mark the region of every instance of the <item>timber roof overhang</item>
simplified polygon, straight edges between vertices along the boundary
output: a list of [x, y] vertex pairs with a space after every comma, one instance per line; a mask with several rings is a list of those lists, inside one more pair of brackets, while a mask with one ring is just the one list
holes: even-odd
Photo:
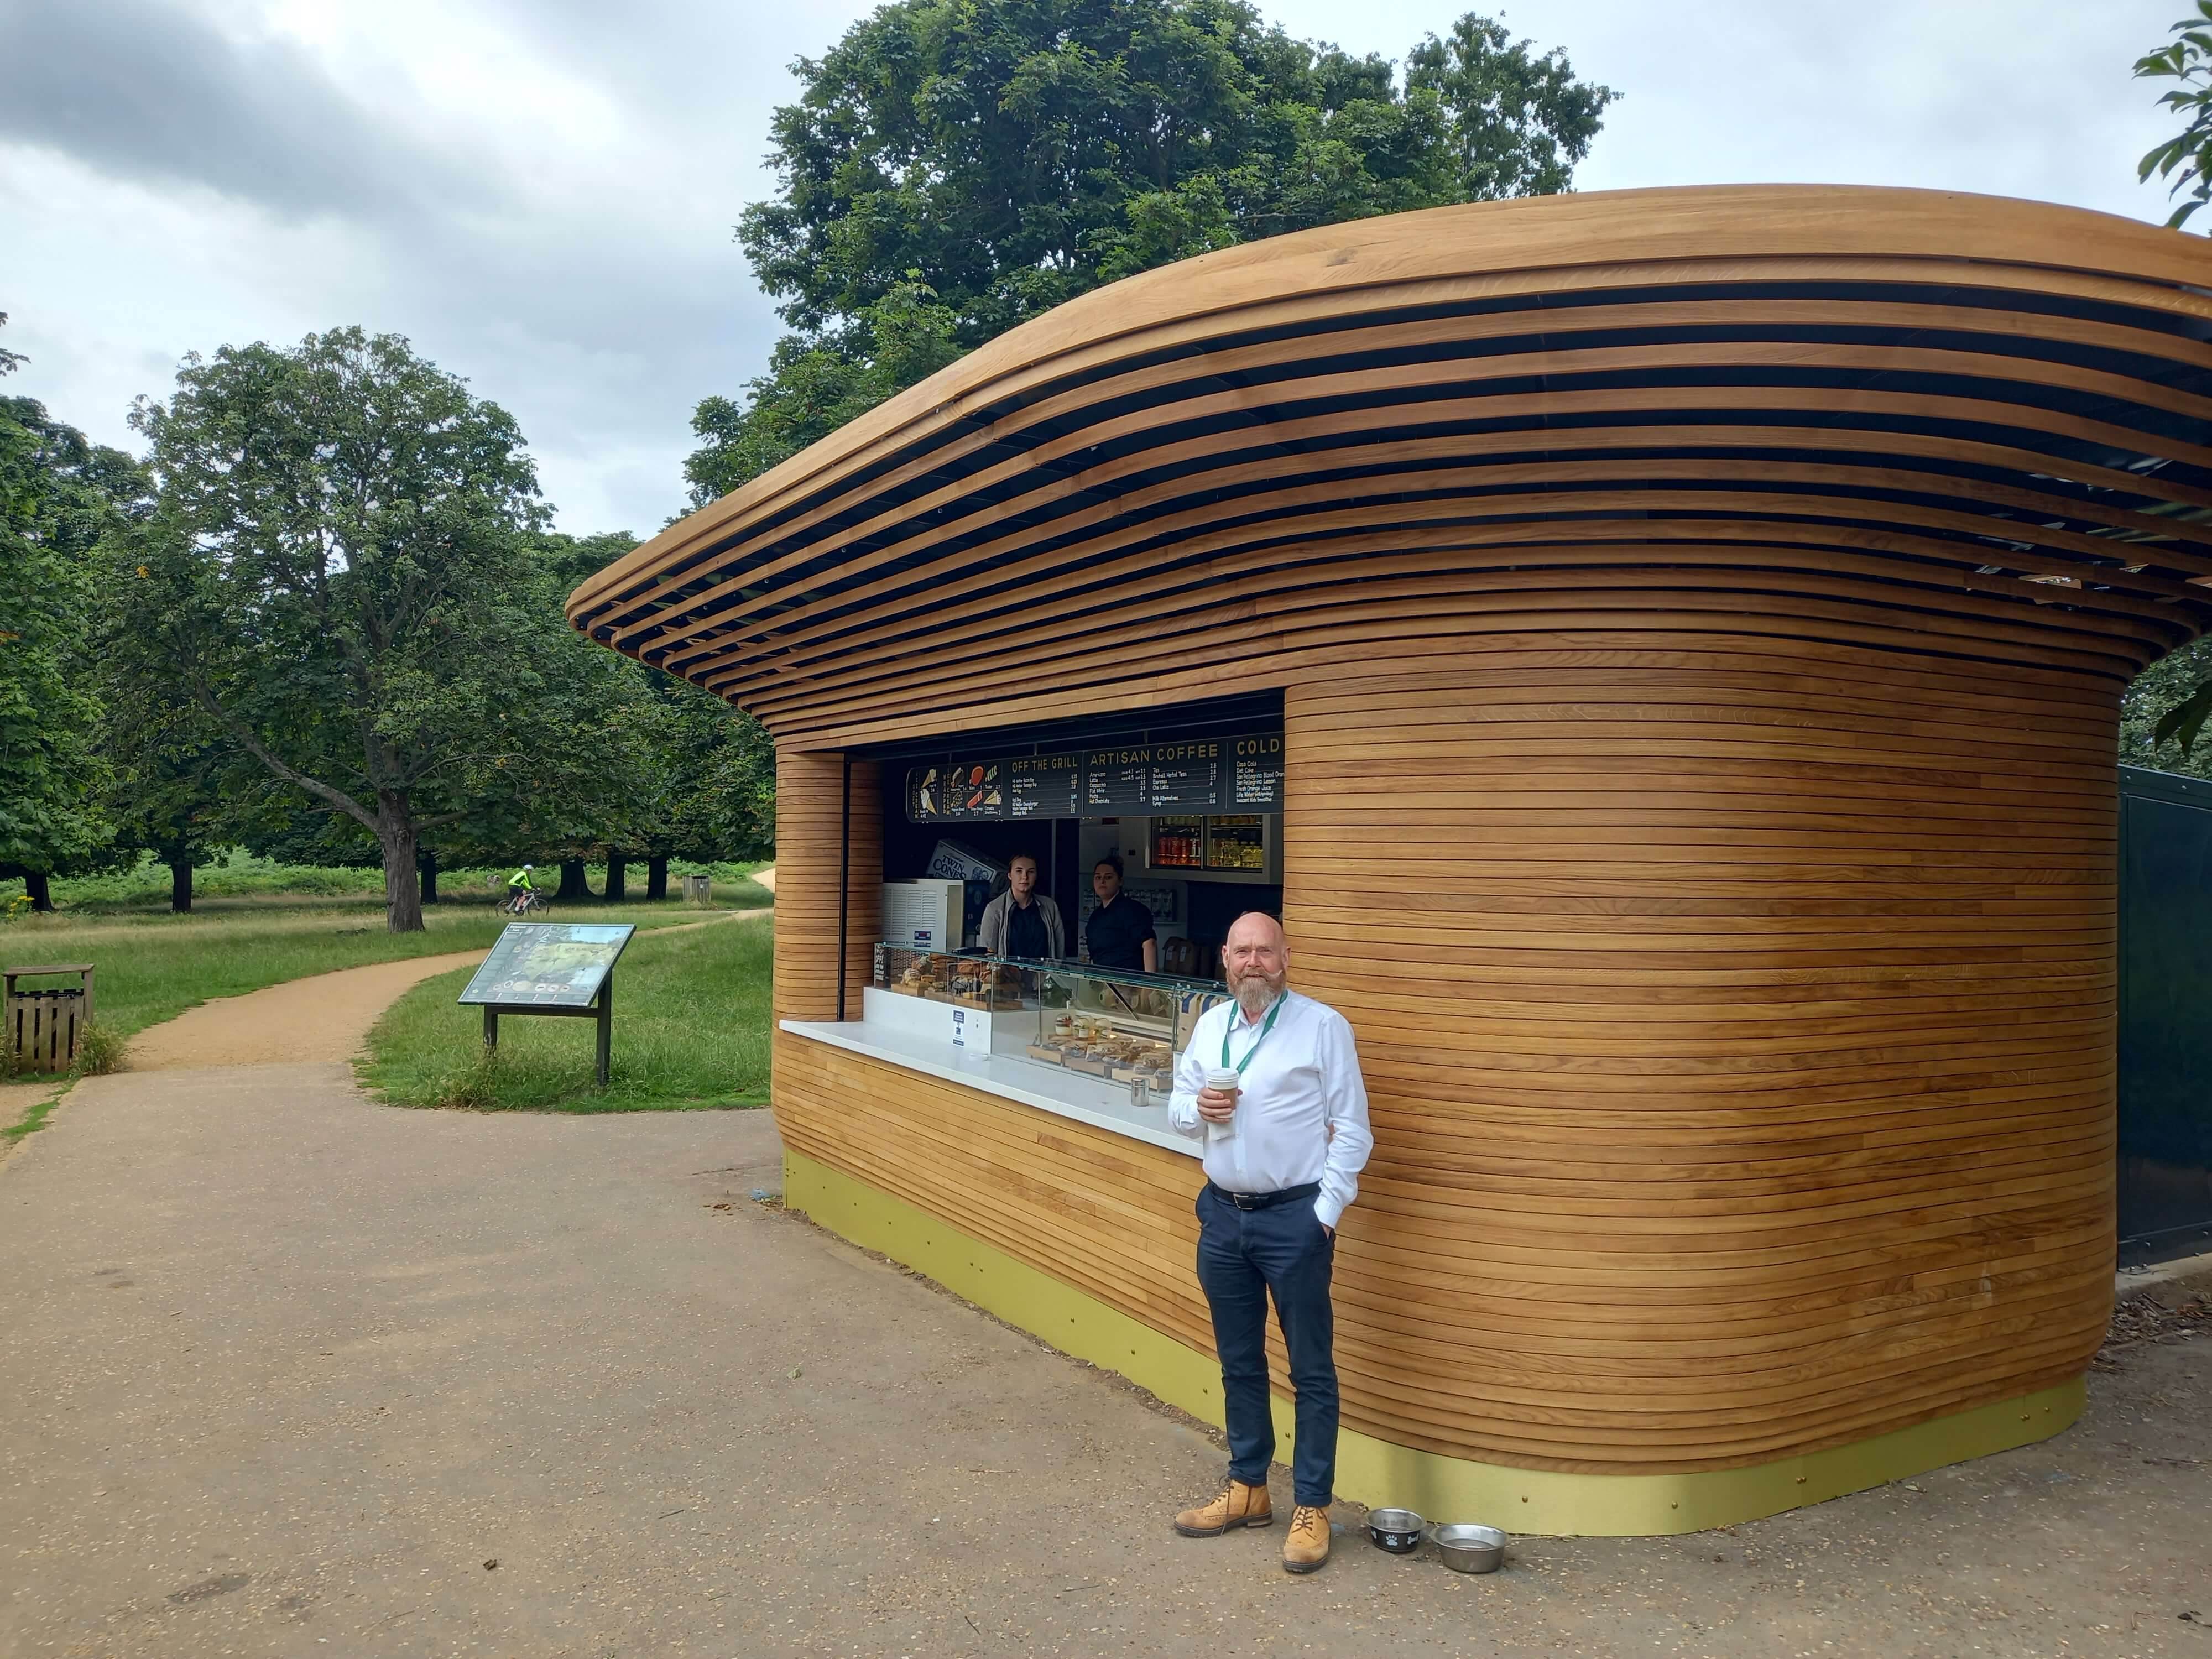
[[665, 532], [577, 588], [568, 615], [591, 638], [720, 693], [787, 737], [860, 732], [884, 708], [956, 717], [980, 688], [1112, 686], [1136, 653], [1247, 649], [1291, 616], [1424, 601], [1541, 607], [1562, 595], [1626, 613], [1651, 594], [1892, 611], [1930, 631], [2017, 641], [2021, 657], [2127, 672], [2200, 633], [2212, 616], [2212, 249], [2204, 240], [2080, 210], [1942, 192], [1770, 185], [1624, 192], [1485, 204], [1355, 222], [1230, 249], [1111, 284], [1012, 331]]

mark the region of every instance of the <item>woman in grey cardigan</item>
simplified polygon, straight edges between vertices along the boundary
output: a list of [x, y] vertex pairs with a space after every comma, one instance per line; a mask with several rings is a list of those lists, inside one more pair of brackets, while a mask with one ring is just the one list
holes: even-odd
[[993, 899], [986, 908], [978, 927], [978, 945], [990, 955], [1027, 960], [1058, 960], [1066, 956], [1062, 918], [1052, 896], [1036, 892], [1038, 862], [1030, 854], [1018, 854], [1009, 866], [1009, 890]]

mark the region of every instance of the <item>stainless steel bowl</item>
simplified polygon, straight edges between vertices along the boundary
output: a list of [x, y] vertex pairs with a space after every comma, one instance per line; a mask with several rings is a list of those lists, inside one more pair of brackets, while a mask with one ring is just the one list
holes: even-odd
[[1437, 1525], [1428, 1532], [1445, 1565], [1461, 1572], [1480, 1573], [1496, 1571], [1502, 1564], [1508, 1535], [1500, 1529], [1476, 1524]]
[[1393, 1553], [1404, 1554], [1415, 1551], [1421, 1542], [1425, 1523], [1419, 1514], [1406, 1509], [1387, 1508], [1369, 1510], [1367, 1526], [1371, 1541], [1378, 1547]]

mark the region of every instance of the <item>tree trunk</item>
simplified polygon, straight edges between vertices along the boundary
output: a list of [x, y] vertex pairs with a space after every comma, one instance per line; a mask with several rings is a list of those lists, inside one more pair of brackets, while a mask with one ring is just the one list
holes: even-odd
[[437, 881], [439, 871], [437, 858], [434, 852], [423, 850], [418, 854], [418, 866], [422, 903], [434, 906], [439, 901]]
[[619, 903], [626, 901], [626, 874], [628, 860], [626, 855], [611, 851], [607, 856], [603, 896], [604, 901], [610, 903]]
[[559, 864], [560, 883], [555, 896], [559, 902], [587, 902], [594, 896], [589, 890], [586, 876], [586, 860], [579, 859], [563, 859]]
[[171, 903], [173, 913], [185, 914], [191, 911], [193, 895], [193, 868], [188, 852], [167, 860], [172, 879]]
[[33, 909], [37, 912], [51, 913], [54, 908], [49, 889], [50, 873], [46, 872], [27, 872], [24, 878], [26, 892], [31, 902]]
[[380, 791], [378, 833], [386, 874], [388, 931], [399, 933], [425, 931], [417, 868], [417, 836], [406, 793], [398, 791]]
[[670, 859], [666, 854], [651, 855], [648, 860], [648, 874], [646, 897], [648, 902], [665, 901], [667, 896], [667, 883]]

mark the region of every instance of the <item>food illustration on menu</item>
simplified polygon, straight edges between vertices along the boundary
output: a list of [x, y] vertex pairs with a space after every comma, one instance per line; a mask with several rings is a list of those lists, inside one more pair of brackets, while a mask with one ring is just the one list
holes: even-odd
[[1002, 815], [1004, 805], [1003, 761], [955, 764], [947, 769], [949, 784], [945, 791], [945, 811], [949, 816], [994, 817]]

